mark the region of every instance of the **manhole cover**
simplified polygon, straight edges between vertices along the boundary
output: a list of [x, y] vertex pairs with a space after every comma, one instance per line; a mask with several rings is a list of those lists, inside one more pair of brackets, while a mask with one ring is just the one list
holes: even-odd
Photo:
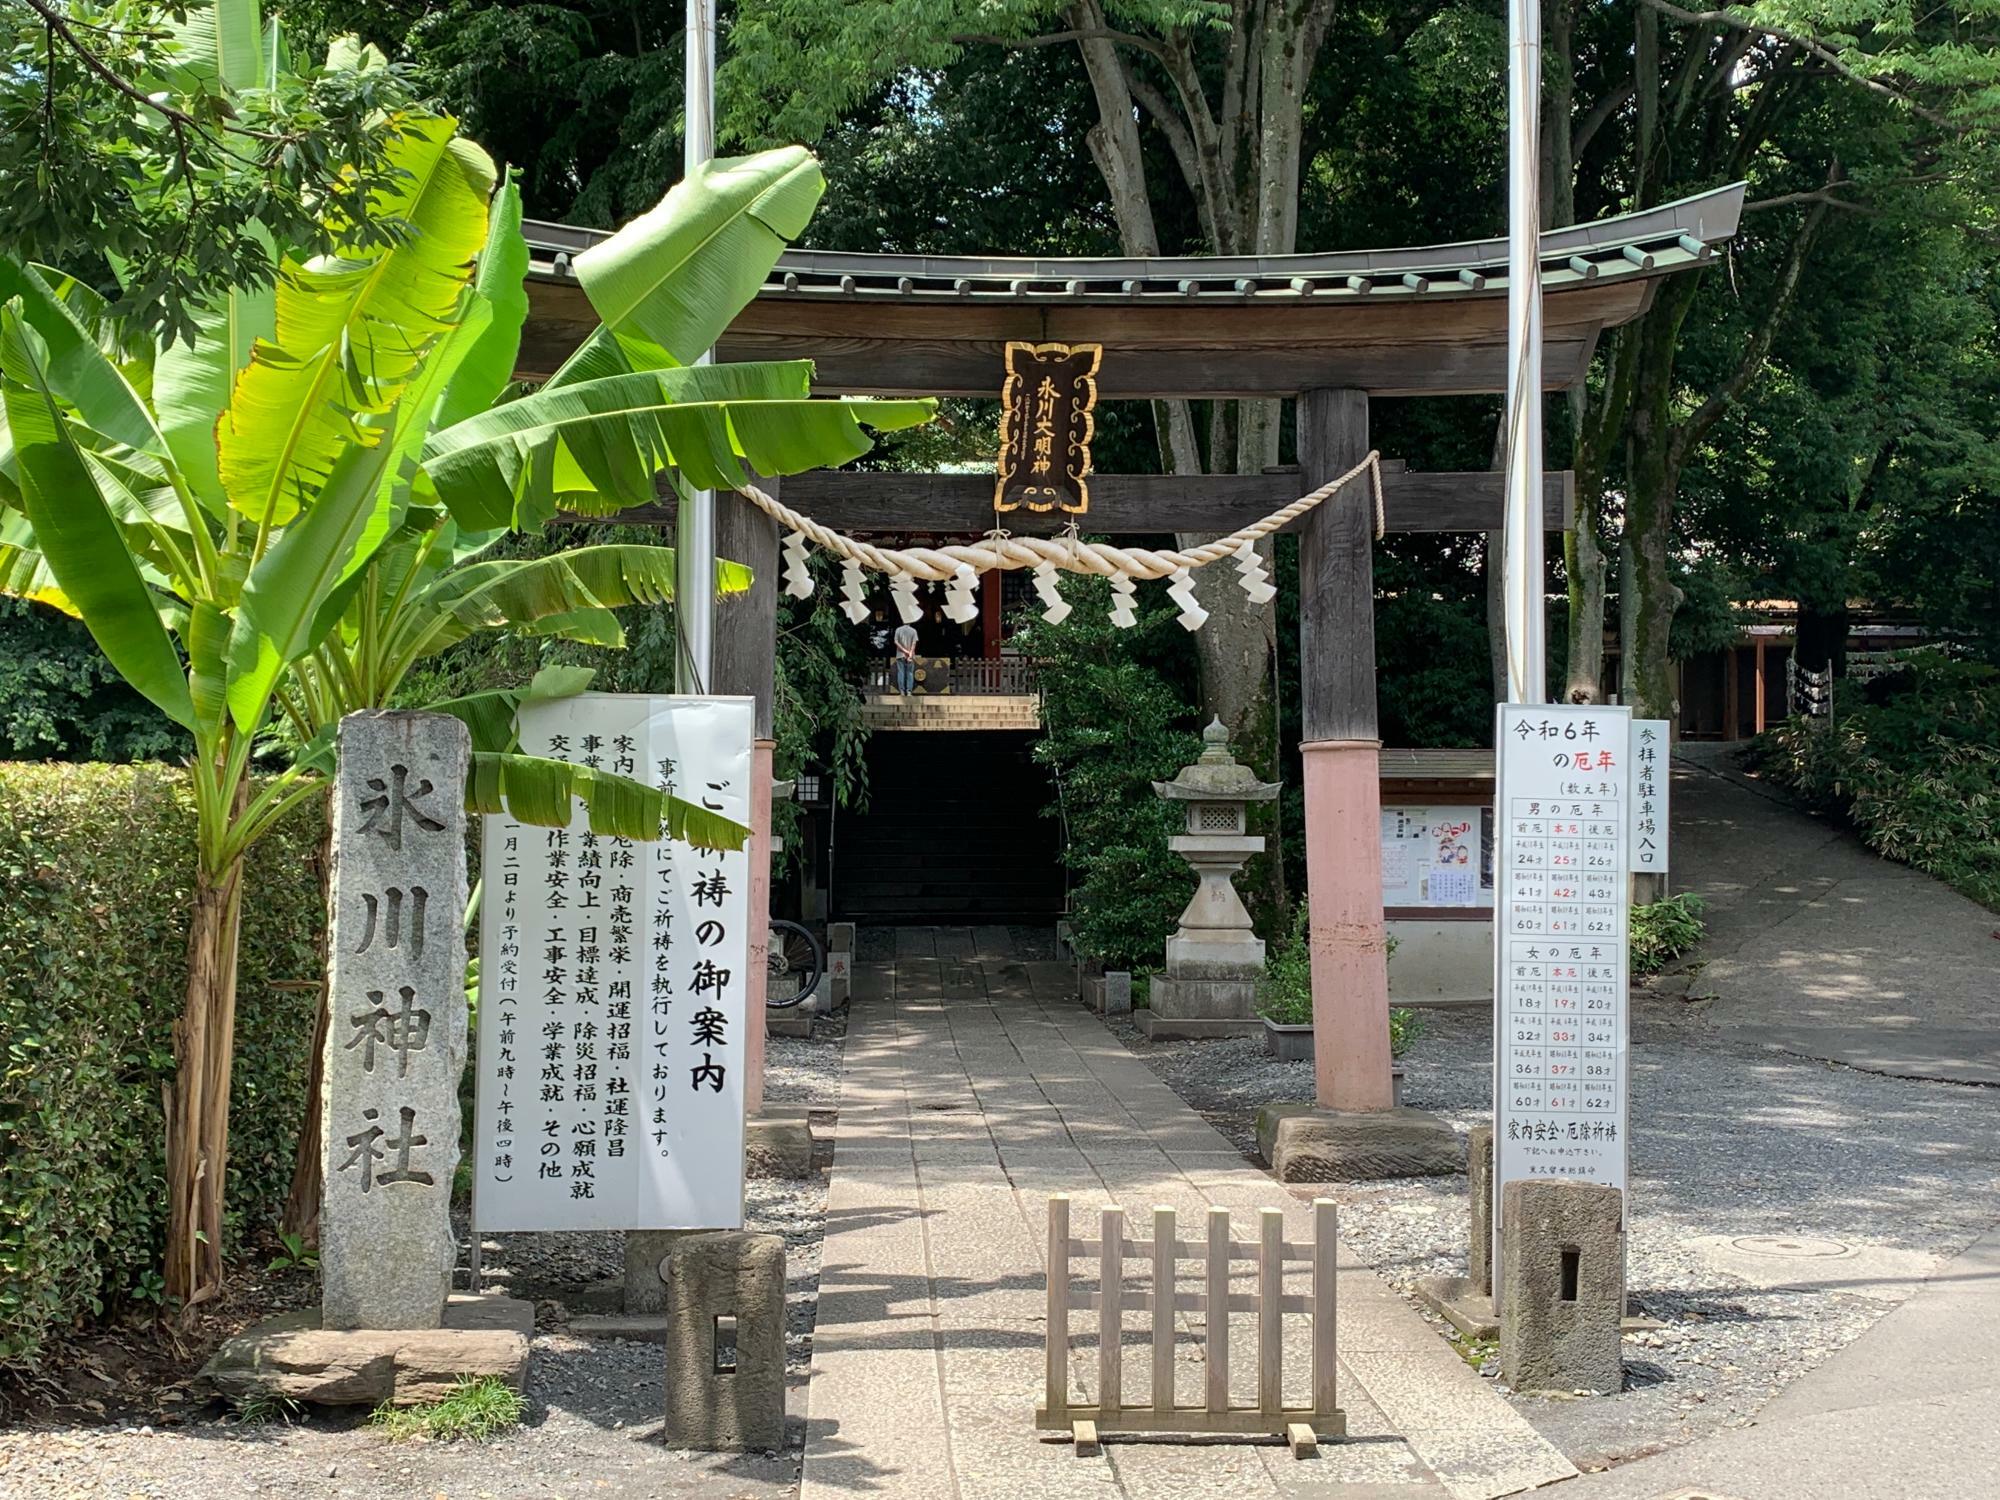
[[1729, 1243], [1732, 1249], [1746, 1254], [1775, 1258], [1804, 1259], [1826, 1259], [1842, 1257], [1851, 1254], [1850, 1247], [1836, 1240], [1804, 1236], [1746, 1236], [1732, 1239]]

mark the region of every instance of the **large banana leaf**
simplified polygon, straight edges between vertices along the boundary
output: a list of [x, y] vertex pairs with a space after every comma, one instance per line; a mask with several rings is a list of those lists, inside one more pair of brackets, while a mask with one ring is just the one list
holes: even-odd
[[164, 458], [167, 453], [165, 442], [142, 398], [99, 346], [97, 331], [86, 326], [37, 270], [0, 255], [0, 302], [19, 298], [24, 321], [39, 335], [48, 351], [47, 373], [51, 389], [91, 427], [113, 441]]
[[166, 80], [184, 92], [195, 92], [205, 84], [221, 83], [233, 91], [272, 86], [273, 78], [268, 70], [273, 56], [261, 33], [259, 8], [255, 0], [215, 0], [210, 4], [188, 9], [181, 20], [168, 19], [168, 30], [177, 45], [177, 55], [166, 71]]
[[[428, 587], [417, 603], [427, 617], [420, 628], [429, 631], [427, 652], [441, 650], [476, 630], [509, 627], [532, 629], [537, 623], [576, 612], [666, 602], [673, 597], [675, 556], [672, 548], [639, 544], [607, 544], [573, 549], [536, 559], [498, 559], [456, 568]], [[741, 592], [750, 586], [750, 572], [739, 564], [717, 561], [716, 586], [719, 593]]]
[[252, 733], [262, 721], [282, 669], [312, 649], [322, 620], [321, 606], [369, 535], [369, 523], [376, 510], [392, 445], [379, 440], [371, 444], [353, 443], [335, 462], [314, 504], [294, 526], [289, 526], [249, 573], [229, 645], [228, 703], [239, 730]]
[[[218, 517], [227, 506], [217, 460], [216, 428], [239, 374], [249, 361], [252, 348], [275, 331], [276, 291], [268, 285], [257, 290], [232, 290], [215, 305], [201, 309], [196, 318], [197, 333], [193, 342], [162, 344], [155, 357], [152, 392], [155, 412], [172, 457], [191, 492]], [[245, 231], [265, 238], [260, 225]]]
[[513, 377], [522, 330], [530, 309], [525, 280], [529, 265], [529, 250], [521, 229], [522, 211], [520, 192], [510, 172], [493, 199], [489, 213], [490, 228], [473, 283], [475, 292], [491, 309], [490, 320], [460, 361], [436, 409], [433, 425], [443, 429], [489, 408], [500, 398]]
[[585, 807], [590, 830], [598, 835], [640, 839], [670, 838], [706, 850], [740, 850], [749, 839], [749, 828], [687, 801], [627, 779], [563, 761], [519, 754], [474, 750], [467, 786], [467, 809], [487, 813], [508, 811], [520, 821], [545, 826], [565, 826], [579, 800]]
[[0, 596], [31, 600], [48, 605], [74, 617], [81, 617], [77, 607], [62, 590], [35, 542], [32, 529], [22, 514], [16, 511], [0, 509]]
[[434, 434], [421, 459], [441, 499], [464, 526], [483, 528], [545, 518], [558, 504], [589, 514], [606, 515], [654, 499], [654, 475], [670, 466], [695, 488], [736, 489], [750, 481], [745, 462], [759, 474], [778, 475], [840, 465], [871, 450], [861, 422], [889, 431], [929, 421], [935, 407], [931, 400], [809, 399], [810, 362], [730, 364], [637, 372], [537, 392]]
[[825, 188], [817, 161], [802, 147], [788, 147], [747, 157], [714, 160], [693, 170], [654, 208], [576, 258], [573, 270], [606, 327], [620, 337], [640, 337], [663, 350], [676, 364], [690, 364], [713, 345], [738, 311], [754, 297], [786, 245], [803, 232]]
[[49, 570], [105, 654], [127, 682], [181, 726], [194, 728], [193, 707], [182, 663], [113, 514], [72, 437], [47, 375], [47, 346], [27, 324], [18, 300], [0, 306], [0, 376], [24, 511]]
[[275, 340], [257, 342], [216, 430], [221, 479], [232, 508], [260, 523], [282, 525], [307, 504], [341, 452], [396, 402], [437, 340], [453, 328], [487, 227], [486, 204], [496, 178], [491, 160], [475, 145], [457, 136], [454, 120], [410, 120], [388, 149], [389, 163], [404, 174], [395, 192], [376, 211], [403, 218], [408, 230], [397, 243], [286, 265], [278, 283]]

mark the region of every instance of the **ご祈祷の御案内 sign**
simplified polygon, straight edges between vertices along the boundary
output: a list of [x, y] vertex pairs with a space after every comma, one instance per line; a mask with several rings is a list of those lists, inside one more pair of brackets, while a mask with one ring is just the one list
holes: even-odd
[[[488, 814], [484, 835], [474, 1226], [478, 1231], [733, 1228], [741, 1226], [750, 922], [748, 850], [716, 854], [673, 841], [641, 842], [592, 834], [579, 806], [565, 829], [543, 828]], [[642, 780], [743, 824], [749, 823], [753, 709], [750, 699], [588, 693], [521, 705], [521, 750]]]

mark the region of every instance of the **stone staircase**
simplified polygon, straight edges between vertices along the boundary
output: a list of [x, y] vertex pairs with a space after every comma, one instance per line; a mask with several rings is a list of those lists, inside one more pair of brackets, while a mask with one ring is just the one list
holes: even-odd
[[870, 730], [948, 732], [985, 731], [1038, 731], [1041, 727], [1038, 698], [1033, 695], [911, 695], [870, 693], [863, 700], [862, 721]]

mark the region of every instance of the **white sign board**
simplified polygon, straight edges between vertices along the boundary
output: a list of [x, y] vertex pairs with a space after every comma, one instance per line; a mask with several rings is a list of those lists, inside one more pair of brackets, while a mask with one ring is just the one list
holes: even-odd
[[[640, 842], [591, 834], [580, 803], [565, 829], [525, 825], [504, 814], [485, 817], [473, 1226], [480, 1231], [734, 1228], [742, 1226], [746, 1035], [750, 923], [748, 852], [713, 854], [667, 840]], [[746, 825], [750, 819], [753, 700], [590, 693], [522, 705], [518, 729], [523, 753], [574, 762], [648, 782]]]
[[1498, 716], [1499, 901], [1496, 909], [1495, 1254], [1501, 1190], [1506, 1181], [1530, 1177], [1566, 1177], [1625, 1187], [1627, 1166], [1627, 808], [1632, 788], [1629, 709], [1621, 706], [1501, 705]]
[[1629, 804], [1628, 844], [1631, 873], [1663, 873], [1669, 869], [1669, 821], [1671, 726], [1668, 720], [1638, 719], [1631, 720], [1632, 793]]
[[1473, 805], [1455, 806], [1387, 806], [1380, 811], [1384, 907], [1445, 906], [1464, 907], [1493, 906], [1494, 854], [1492, 809]]

